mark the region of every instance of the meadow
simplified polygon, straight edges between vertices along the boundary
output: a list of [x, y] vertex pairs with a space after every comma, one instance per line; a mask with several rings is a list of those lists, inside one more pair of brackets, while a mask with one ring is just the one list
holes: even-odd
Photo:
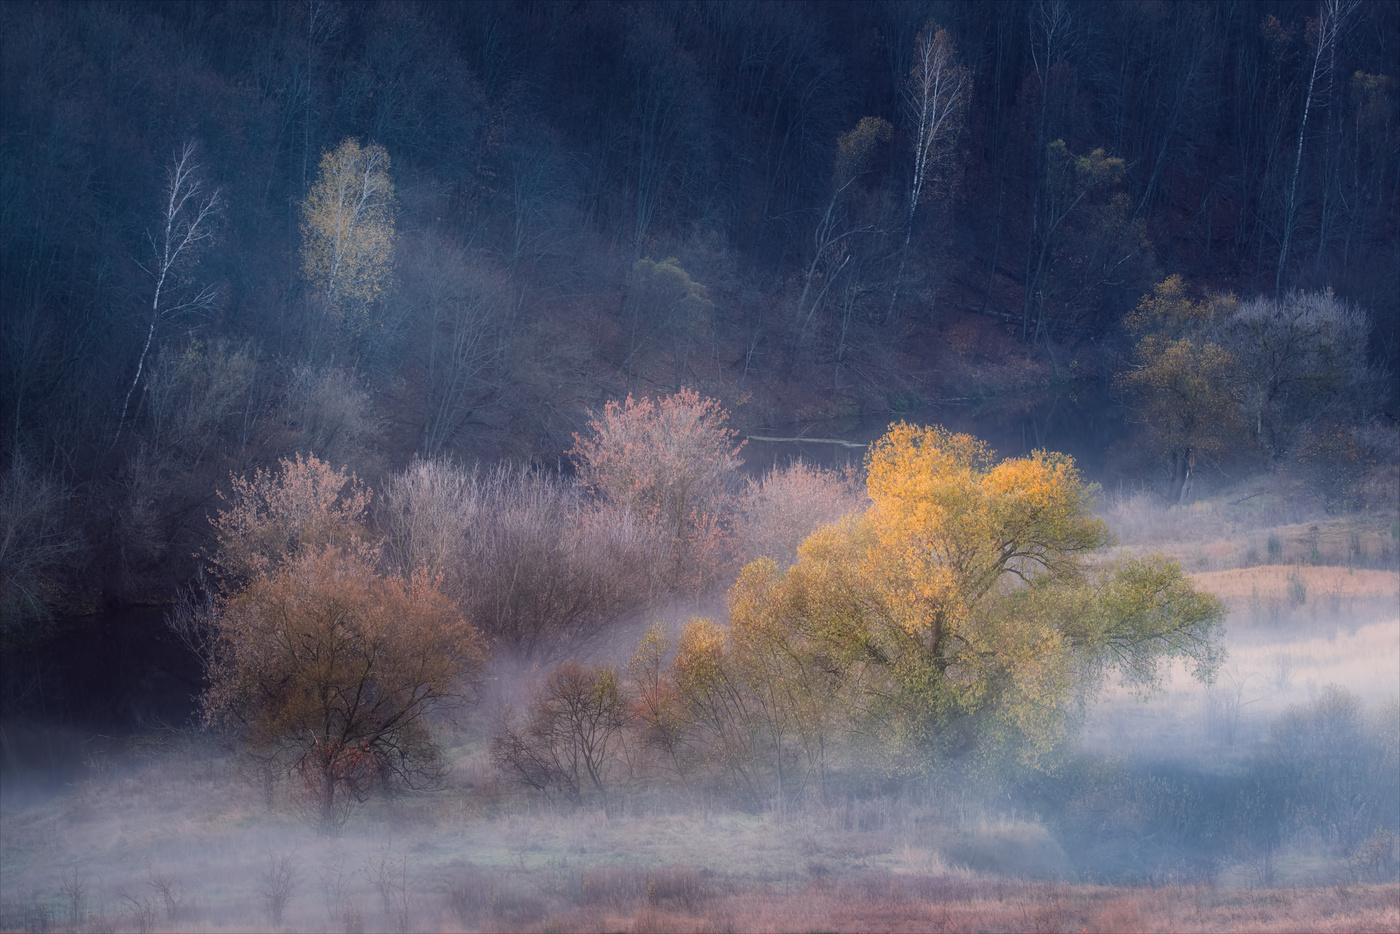
[[1102, 509], [1126, 553], [1154, 544], [1177, 557], [1229, 607], [1228, 660], [1213, 685], [1202, 685], [1176, 669], [1149, 700], [1112, 686], [1087, 705], [1075, 738], [1048, 779], [981, 786], [962, 777], [843, 790], [827, 800], [753, 812], [693, 787], [652, 785], [624, 793], [611, 819], [598, 808], [547, 800], [506, 782], [488, 755], [489, 710], [469, 721], [439, 724], [451, 767], [441, 785], [427, 792], [369, 799], [338, 837], [317, 836], [286, 807], [283, 796], [230, 748], [204, 733], [163, 728], [135, 740], [89, 742], [85, 778], [40, 794], [7, 794], [0, 816], [0, 929], [8, 931], [793, 931], [1394, 931], [1400, 928], [1400, 854], [1385, 810], [1363, 813], [1353, 834], [1301, 822], [1263, 844], [1202, 817], [1232, 806], [1235, 785], [1255, 781], [1287, 718], [1315, 708], [1340, 684], [1357, 705], [1351, 727], [1379, 749], [1396, 741], [1396, 692], [1400, 679], [1400, 581], [1393, 524], [1380, 517], [1294, 519], [1257, 502], [1242, 519], [1231, 497], [1168, 511], [1141, 498], [1112, 502]]
[[157, 931], [796, 931], [1393, 931], [1400, 922], [1400, 891], [1394, 883], [1355, 883], [1340, 875], [1326, 884], [1265, 889], [1245, 884], [1168, 881], [1151, 887], [1076, 883], [1065, 852], [1034, 819], [958, 819], [959, 802], [850, 802], [788, 816], [740, 814], [699, 801], [638, 802], [613, 821], [594, 811], [569, 813], [516, 800], [487, 803], [492, 791], [465, 785], [481, 776], [471, 760], [459, 762], [455, 785], [424, 797], [375, 803], [339, 839], [319, 839], [275, 809], [215, 750], [183, 748], [177, 739], [149, 763], [5, 817], [4, 930]]

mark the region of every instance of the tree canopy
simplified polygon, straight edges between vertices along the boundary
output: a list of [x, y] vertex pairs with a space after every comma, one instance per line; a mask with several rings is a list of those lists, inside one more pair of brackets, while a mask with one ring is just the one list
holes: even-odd
[[1090, 696], [1110, 670], [1141, 689], [1151, 689], [1172, 657], [1189, 659], [1197, 677], [1209, 680], [1224, 656], [1218, 641], [1224, 609], [1215, 598], [1196, 592], [1174, 562], [1158, 557], [1109, 560], [1100, 554], [1113, 538], [1092, 512], [1092, 494], [1067, 456], [1044, 452], [997, 462], [981, 441], [940, 429], [898, 424], [873, 448], [868, 459], [870, 509], [815, 533], [803, 544], [797, 564], [784, 573], [768, 560], [749, 565], [730, 594], [731, 639], [746, 646], [764, 631], [807, 671], [833, 675], [854, 732], [875, 742], [894, 768], [918, 768], [976, 751], [1016, 750], [1024, 762], [1037, 763], [1059, 740], [1077, 701]]
[[395, 202], [389, 155], [382, 145], [372, 144], [362, 147], [358, 139], [348, 137], [337, 147], [324, 153], [318, 176], [301, 208], [302, 269], [305, 279], [341, 314], [362, 313], [364, 307], [384, 297], [392, 277], [395, 236]]

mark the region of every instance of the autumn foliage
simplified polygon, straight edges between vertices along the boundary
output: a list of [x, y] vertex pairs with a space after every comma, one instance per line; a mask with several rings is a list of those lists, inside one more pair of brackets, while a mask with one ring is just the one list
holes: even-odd
[[[997, 462], [985, 446], [969, 436], [900, 423], [874, 445], [867, 462], [870, 508], [812, 532], [788, 570], [765, 558], [747, 566], [730, 592], [728, 624], [696, 619], [682, 633], [668, 672], [648, 678], [640, 718], [653, 744], [663, 748], [681, 771], [703, 772], [760, 808], [823, 792], [831, 769], [914, 771], [1015, 758], [1034, 767], [1063, 737], [1071, 708], [1111, 670], [1127, 682], [1150, 690], [1170, 657], [1188, 657], [1201, 678], [1210, 678], [1222, 656], [1217, 641], [1223, 610], [1219, 602], [1194, 590], [1173, 562], [1153, 557], [1108, 562], [1098, 554], [1112, 538], [1092, 512], [1091, 492], [1066, 456], [1044, 452]], [[644, 643], [633, 668], [653, 673], [657, 646]]]
[[383, 299], [392, 280], [395, 237], [395, 201], [389, 154], [381, 144], [362, 146], [357, 138], [346, 138], [338, 147], [323, 154], [319, 174], [301, 208], [302, 272], [307, 282], [341, 313]]
[[292, 799], [323, 834], [338, 831], [355, 804], [375, 789], [422, 785], [438, 777], [438, 750], [428, 726], [434, 710], [462, 695], [480, 673], [486, 657], [484, 641], [440, 588], [440, 579], [424, 566], [403, 575], [381, 572], [368, 532], [360, 522], [369, 496], [354, 480], [313, 457], [282, 462], [280, 473], [259, 472], [251, 479], [235, 480], [236, 503], [215, 521], [220, 548], [214, 561], [230, 588], [211, 608], [208, 647], [208, 689], [202, 701], [207, 722], [235, 732], [266, 775], [291, 778]]

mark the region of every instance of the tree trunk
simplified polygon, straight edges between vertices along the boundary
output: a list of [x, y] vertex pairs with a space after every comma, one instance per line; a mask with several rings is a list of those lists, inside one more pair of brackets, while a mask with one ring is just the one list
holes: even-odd
[[1193, 474], [1195, 462], [1195, 454], [1188, 446], [1183, 452], [1179, 451], [1175, 454], [1172, 485], [1169, 500], [1172, 505], [1183, 505], [1189, 500], [1193, 484]]

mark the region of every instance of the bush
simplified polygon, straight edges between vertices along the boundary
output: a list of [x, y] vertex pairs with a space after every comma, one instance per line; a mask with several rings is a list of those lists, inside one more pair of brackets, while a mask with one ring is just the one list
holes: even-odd
[[737, 489], [742, 442], [735, 444], [736, 432], [726, 426], [728, 414], [714, 399], [703, 398], [690, 389], [654, 400], [628, 398], [624, 403], [608, 402], [601, 417], [590, 422], [588, 434], [576, 435], [572, 454], [584, 485], [619, 515], [618, 522], [637, 521], [655, 533], [670, 549], [667, 585], [682, 593], [699, 594], [720, 582], [729, 569], [726, 541], [730, 533], [727, 523], [730, 503]]
[[492, 756], [498, 767], [515, 781], [547, 794], [560, 793], [571, 803], [581, 803], [586, 788], [591, 786], [597, 793], [609, 818], [614, 812], [608, 788], [618, 778], [624, 764], [619, 759], [631, 719], [630, 700], [612, 667], [587, 668], [572, 660], [555, 668], [530, 702], [526, 726], [519, 731], [507, 722], [492, 741]]
[[418, 462], [388, 482], [379, 519], [387, 532], [390, 556], [405, 571], [421, 566], [442, 577], [444, 590], [499, 650], [531, 662], [556, 661], [587, 648], [613, 624], [638, 614], [652, 601], [652, 573], [657, 562], [653, 540], [636, 523], [587, 501], [577, 487], [559, 478], [505, 466], [487, 471], [462, 469], [444, 461]]

